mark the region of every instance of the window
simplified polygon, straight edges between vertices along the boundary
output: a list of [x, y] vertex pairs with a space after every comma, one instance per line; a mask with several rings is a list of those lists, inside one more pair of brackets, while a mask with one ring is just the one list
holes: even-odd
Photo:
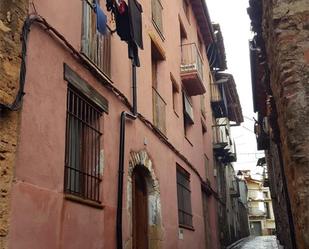
[[269, 197], [268, 196], [268, 192], [266, 191], [264, 191], [263, 194], [264, 199], [268, 199]]
[[91, 200], [96, 202], [100, 202], [100, 188], [99, 188], [101, 180], [99, 162], [100, 164], [100, 139], [102, 134], [100, 131], [100, 118], [102, 115], [102, 111], [91, 101], [74, 87], [69, 84], [67, 95], [67, 110], [66, 133], [65, 169], [64, 189], [65, 193], [75, 195], [85, 199]]
[[103, 72], [108, 76], [110, 76], [111, 47], [111, 40], [109, 32], [104, 36], [97, 32], [96, 27], [96, 15], [93, 8], [91, 4], [94, 0], [83, 0], [82, 21], [82, 39], [81, 46], [82, 44], [81, 50], [83, 54]]
[[162, 56], [158, 51], [159, 51], [156, 45], [152, 42], [151, 50], [152, 54], [151, 53], [152, 59], [152, 86], [153, 92], [152, 90], [153, 104], [153, 124], [164, 134], [166, 134], [166, 103], [160, 94], [159, 95], [158, 86], [159, 82], [158, 81], [158, 73], [160, 64], [164, 58]]
[[162, 14], [163, 8], [161, 3], [160, 0], [151, 0], [152, 8], [152, 20], [155, 27], [159, 33], [160, 36], [164, 35], [163, 34], [163, 29]]
[[191, 197], [190, 182], [190, 175], [185, 170], [178, 166], [177, 167], [177, 191], [178, 207], [178, 211], [179, 225], [184, 227], [193, 228], [192, 219]]
[[174, 112], [178, 115], [179, 107], [179, 87], [175, 79], [171, 73], [170, 76], [172, 84], [172, 100], [173, 108]]
[[187, 95], [183, 89], [183, 108], [184, 128], [185, 136], [189, 135], [188, 134], [188, 131], [190, 128], [192, 124], [194, 124], [193, 108], [192, 103], [192, 99], [189, 97]]
[[264, 209], [266, 214], [266, 218], [268, 219], [272, 218], [270, 216], [270, 212], [269, 203], [268, 202], [264, 202]]

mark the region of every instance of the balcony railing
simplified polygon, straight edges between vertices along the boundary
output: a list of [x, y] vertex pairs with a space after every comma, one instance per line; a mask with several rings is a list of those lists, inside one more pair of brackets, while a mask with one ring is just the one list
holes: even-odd
[[166, 134], [166, 104], [162, 97], [160, 95], [154, 87], [153, 89], [153, 124], [164, 134]]
[[199, 51], [195, 43], [192, 43], [188, 44], [183, 44], [181, 47], [182, 56], [181, 61], [181, 66], [180, 68], [182, 80], [187, 92], [189, 96], [198, 95], [205, 93], [206, 89], [203, 83], [203, 64], [201, 56]]
[[265, 211], [260, 209], [257, 207], [249, 207], [249, 213], [248, 211], [249, 216], [266, 216], [266, 212]]
[[108, 76], [110, 76], [110, 63], [111, 53], [110, 36], [109, 34], [103, 35], [98, 32], [96, 28], [96, 14], [91, 3], [86, 0], [84, 0], [83, 3], [82, 40], [81, 49], [82, 53], [86, 55], [98, 68], [98, 69], [104, 73]]
[[155, 26], [160, 33], [160, 35], [163, 35], [163, 27], [162, 16], [162, 12], [163, 8], [161, 3], [160, 0], [151, 0], [152, 8], [152, 19]]
[[225, 117], [227, 116], [227, 103], [223, 86], [220, 84], [214, 83], [216, 84], [211, 84], [211, 103], [214, 114], [214, 115], [216, 118]]
[[213, 129], [213, 142], [214, 148], [222, 148], [222, 149], [226, 147], [229, 143], [229, 138], [226, 133], [225, 130], [226, 129], [225, 126], [214, 126]]

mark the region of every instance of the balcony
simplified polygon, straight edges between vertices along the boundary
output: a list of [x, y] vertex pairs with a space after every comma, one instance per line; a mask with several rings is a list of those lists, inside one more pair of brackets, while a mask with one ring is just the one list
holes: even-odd
[[214, 117], [217, 118], [227, 117], [227, 103], [224, 89], [223, 84], [214, 83], [216, 84], [211, 84], [211, 104], [213, 111]]
[[228, 141], [228, 137], [227, 137], [225, 129], [226, 129], [225, 126], [214, 126], [213, 129], [213, 149], [218, 153], [223, 155], [223, 154], [229, 150], [230, 149], [225, 149], [229, 143]]
[[158, 128], [159, 131], [166, 135], [166, 104], [162, 97], [160, 95], [154, 87], [153, 89], [153, 122], [154, 126]]
[[102, 35], [96, 30], [96, 15], [92, 5], [90, 5], [88, 1], [83, 1], [82, 34], [81, 48], [81, 52], [102, 72], [108, 76], [110, 76], [111, 47], [111, 41], [110, 34]]
[[266, 217], [266, 213], [265, 211], [260, 209], [257, 207], [249, 207], [249, 211], [248, 213], [249, 217]]
[[180, 71], [181, 73], [181, 78], [184, 86], [188, 95], [191, 96], [200, 95], [206, 92], [205, 85], [204, 87], [203, 80], [203, 64], [201, 56], [199, 51], [195, 43], [191, 43], [189, 44], [183, 44], [181, 47], [182, 54]]

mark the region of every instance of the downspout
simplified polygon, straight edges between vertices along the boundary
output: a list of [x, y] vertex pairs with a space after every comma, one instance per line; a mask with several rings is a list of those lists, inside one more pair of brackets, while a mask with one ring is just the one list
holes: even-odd
[[119, 156], [118, 179], [118, 191], [117, 206], [116, 227], [117, 249], [123, 249], [122, 226], [122, 217], [123, 195], [123, 186], [124, 166], [125, 144], [125, 129], [126, 119], [135, 120], [137, 117], [137, 99], [136, 76], [136, 67], [132, 60], [132, 94], [133, 102], [132, 113], [124, 111], [121, 113], [120, 122], [120, 135], [119, 152]]

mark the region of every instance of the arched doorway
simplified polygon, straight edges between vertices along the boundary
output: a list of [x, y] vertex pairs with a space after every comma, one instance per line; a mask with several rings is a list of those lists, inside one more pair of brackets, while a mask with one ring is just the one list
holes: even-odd
[[133, 218], [133, 249], [148, 249], [148, 195], [146, 178], [148, 173], [145, 168], [141, 166], [138, 166], [134, 168], [132, 176], [132, 184]]
[[153, 166], [146, 150], [142, 150], [138, 152], [131, 151], [129, 164], [127, 188], [127, 206], [129, 221], [130, 236], [127, 241], [128, 245], [127, 248], [134, 249], [147, 249], [152, 248], [161, 249], [164, 235], [164, 231], [161, 219], [161, 204], [160, 197], [159, 182], [155, 174]]

